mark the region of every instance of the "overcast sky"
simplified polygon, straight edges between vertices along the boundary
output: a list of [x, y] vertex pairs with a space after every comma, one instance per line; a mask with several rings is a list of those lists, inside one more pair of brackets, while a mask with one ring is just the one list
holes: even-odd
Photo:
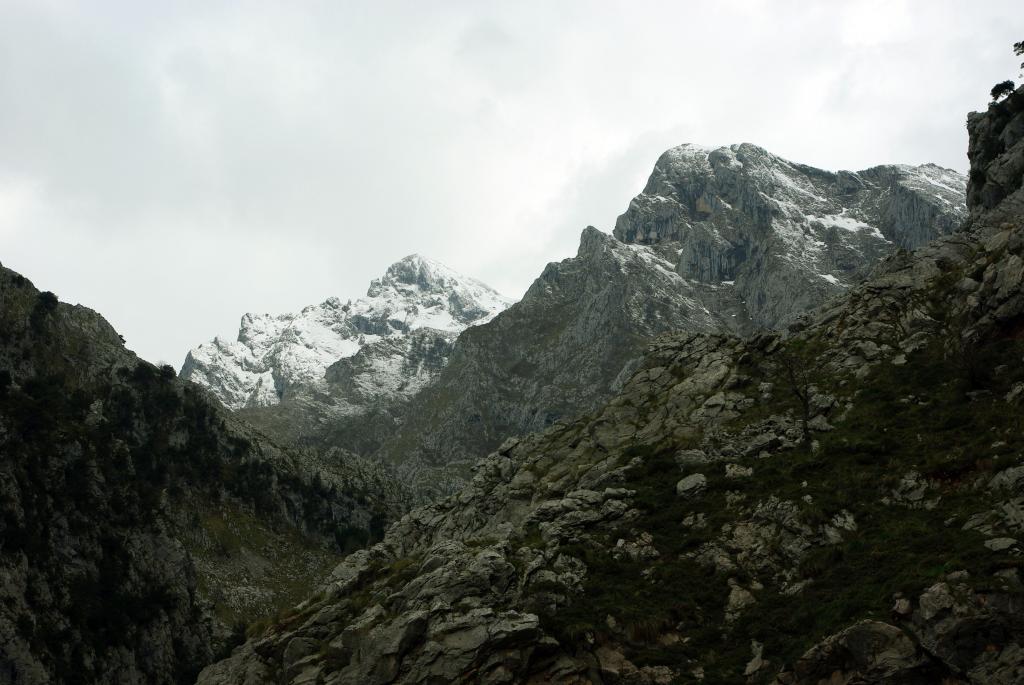
[[712, 2], [423, 2], [66, 2], [0, 0], [0, 261], [67, 301], [85, 304], [103, 313], [143, 358], [180, 365], [188, 348], [219, 334], [233, 337], [244, 311], [287, 312], [332, 296], [356, 297], [392, 262], [411, 252], [425, 254], [518, 298], [547, 262], [574, 255], [580, 231], [588, 223], [607, 231], [645, 181], [660, 151], [685, 141], [713, 145], [753, 141], [786, 158], [830, 169], [928, 161], [966, 171], [964, 115], [985, 106], [990, 86], [1019, 72], [1010, 45], [1024, 36], [1020, 1]]

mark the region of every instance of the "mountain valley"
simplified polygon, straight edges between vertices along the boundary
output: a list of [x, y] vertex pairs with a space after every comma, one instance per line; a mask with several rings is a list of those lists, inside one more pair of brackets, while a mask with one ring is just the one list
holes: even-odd
[[518, 302], [419, 254], [395, 262], [354, 301], [333, 297], [289, 315], [244, 314], [236, 341], [216, 339], [191, 349], [180, 371], [141, 360], [99, 313], [64, 301], [0, 266], [0, 685], [86, 682], [327, 685], [475, 683], [541, 685], [1016, 683], [1024, 680], [1024, 182], [1024, 90], [1021, 86], [967, 117], [969, 176], [931, 164], [833, 172], [793, 163], [749, 143], [709, 149], [686, 143], [665, 151], [610, 233], [586, 227], [576, 256], [548, 264]]
[[1013, 683], [1024, 674], [1024, 584], [1018, 572], [1023, 449], [1018, 404], [1024, 396], [1020, 327], [1024, 309], [1024, 88], [970, 119], [970, 216], [962, 230], [884, 259], [871, 278], [779, 331], [742, 338], [714, 332], [672, 333], [657, 340], [612, 398], [590, 412], [505, 443], [475, 466], [471, 483], [447, 499], [416, 509], [391, 527], [381, 543], [349, 556], [305, 603], [200, 675], [199, 683], [259, 681], [346, 683], [389, 682], [593, 683], [764, 682], [779, 683]]

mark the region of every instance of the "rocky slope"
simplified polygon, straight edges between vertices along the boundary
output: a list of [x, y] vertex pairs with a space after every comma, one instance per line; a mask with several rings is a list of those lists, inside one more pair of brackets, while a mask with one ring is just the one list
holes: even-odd
[[444, 501], [416, 510], [391, 527], [382, 543], [348, 557], [316, 595], [200, 675], [199, 683], [676, 683], [1016, 683], [1024, 676], [1024, 586], [1020, 575], [1024, 458], [1019, 406], [1024, 399], [1024, 187], [1024, 89], [970, 119], [972, 220], [966, 230], [886, 260], [872, 279], [781, 333], [744, 339], [720, 334], [685, 333], [666, 336], [652, 346], [614, 398], [584, 416], [507, 443], [478, 464], [469, 487]]
[[170, 366], [158, 369], [129, 353], [112, 327], [91, 309], [60, 303], [52, 293], [40, 293], [23, 277], [0, 266], [0, 683], [90, 682], [187, 682], [230, 638], [227, 624], [254, 618], [305, 595], [308, 584], [336, 562], [343, 550], [366, 543], [402, 505], [404, 495], [389, 476], [342, 456], [284, 451], [230, 416], [193, 385], [179, 381]]
[[777, 328], [863, 279], [881, 258], [900, 248], [912, 249], [953, 230], [966, 216], [963, 175], [934, 166], [882, 166], [858, 172], [828, 172], [781, 159], [756, 146], [745, 144], [709, 150], [683, 144], [660, 157], [644, 190], [617, 221], [613, 237], [591, 228], [584, 231], [577, 256], [548, 266], [520, 302], [487, 323], [464, 332], [439, 378], [411, 401], [398, 428], [378, 452], [383, 460], [398, 461], [420, 487], [451, 487], [466, 473], [464, 467], [511, 435], [543, 429], [559, 418], [571, 418], [609, 397], [629, 374], [652, 335], [677, 330], [743, 333]]
[[459, 338], [451, 360], [436, 382], [414, 398], [403, 416], [403, 422], [381, 450], [382, 460], [401, 463], [404, 472], [420, 491], [447, 490], [459, 484], [476, 458], [510, 435], [544, 428], [562, 416], [573, 416], [611, 391], [627, 377], [651, 337], [675, 327], [696, 331], [746, 330], [744, 307], [730, 287], [688, 281], [673, 270], [673, 250], [624, 243], [591, 227], [584, 231], [577, 257], [549, 265], [518, 303], [490, 323], [467, 330]]

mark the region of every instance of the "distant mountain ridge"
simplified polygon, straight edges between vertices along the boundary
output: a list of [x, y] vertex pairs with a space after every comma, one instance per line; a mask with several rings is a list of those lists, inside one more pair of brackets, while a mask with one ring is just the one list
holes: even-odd
[[[419, 331], [430, 330], [429, 338], [448, 342], [468, 326], [487, 322], [512, 302], [480, 281], [460, 275], [444, 265], [415, 254], [392, 264], [383, 276], [372, 281], [365, 297], [344, 303], [337, 296], [289, 315], [246, 314], [242, 318], [237, 341], [230, 342], [217, 338], [188, 352], [180, 376], [207, 388], [231, 409], [273, 406], [301, 394], [327, 392], [326, 370], [334, 363], [371, 349], [378, 352], [373, 363], [364, 366], [357, 382], [371, 393], [413, 393], [432, 378], [435, 365], [427, 363], [413, 369], [403, 362], [412, 345], [405, 343]], [[341, 413], [359, 413], [360, 407], [348, 401], [336, 407]]]

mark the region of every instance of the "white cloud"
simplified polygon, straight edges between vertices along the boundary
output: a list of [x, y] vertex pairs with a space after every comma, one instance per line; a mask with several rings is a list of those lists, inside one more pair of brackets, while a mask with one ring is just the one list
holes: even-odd
[[609, 230], [664, 148], [683, 142], [755, 142], [793, 160], [830, 168], [859, 168], [892, 161], [966, 167], [964, 115], [984, 105], [990, 85], [1017, 73], [1010, 47], [1023, 26], [1014, 2], [733, 2], [314, 3], [73, 3], [4, 2], [0, 38], [0, 259], [46, 288], [102, 311], [144, 357], [180, 361], [187, 348], [215, 334], [231, 335], [242, 312], [290, 310], [332, 295], [354, 297], [392, 261], [415, 250], [519, 295], [548, 261], [572, 254], [584, 224]]

